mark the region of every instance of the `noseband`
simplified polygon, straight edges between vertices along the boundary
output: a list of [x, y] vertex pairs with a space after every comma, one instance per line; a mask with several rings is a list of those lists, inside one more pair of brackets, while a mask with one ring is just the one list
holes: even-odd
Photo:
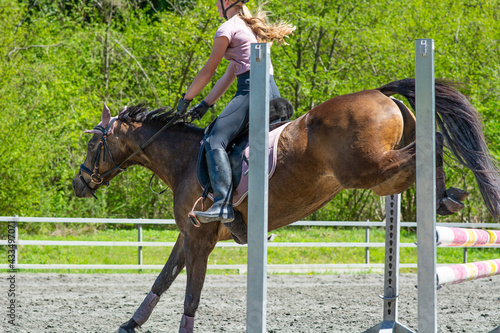
[[[93, 128], [103, 133], [98, 146], [96, 154], [93, 159], [93, 170], [88, 169], [84, 164], [81, 164], [79, 174], [80, 179], [94, 197], [97, 200], [97, 196], [95, 195], [96, 189], [90, 186], [90, 182], [98, 185], [102, 184], [106, 186], [110, 185], [108, 180], [104, 182], [105, 178], [117, 170], [120, 171], [124, 171], [127, 169], [121, 168], [125, 163], [138, 153], [143, 151], [151, 142], [182, 116], [175, 114], [170, 121], [169, 121], [145, 143], [137, 148], [135, 151], [119, 164], [114, 161], [109, 149], [107, 141], [107, 135], [113, 124], [118, 119], [116, 118], [112, 119], [106, 128], [99, 125]], [[113, 168], [101, 174], [99, 172], [100, 155], [103, 154], [103, 162], [105, 162], [106, 154], [106, 150], [111, 160], [116, 164]], [[87, 183], [83, 177], [82, 171], [90, 176], [90, 181]]]

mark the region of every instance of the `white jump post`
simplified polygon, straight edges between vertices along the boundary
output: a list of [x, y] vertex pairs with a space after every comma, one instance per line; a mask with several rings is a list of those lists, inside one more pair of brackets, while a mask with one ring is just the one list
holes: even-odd
[[267, 260], [268, 205], [268, 147], [269, 111], [269, 81], [270, 47], [267, 43], [256, 43], [251, 46], [250, 98], [249, 133], [250, 144], [249, 159], [249, 184], [248, 207], [248, 246], [247, 263], [248, 267], [247, 282], [247, 312], [246, 333], [266, 333], [266, 326]]
[[412, 333], [412, 331], [397, 321], [398, 317], [399, 277], [399, 254], [400, 232], [400, 216], [401, 194], [392, 195], [386, 196], [386, 217], [385, 240], [385, 257], [384, 280], [384, 295], [379, 295], [384, 301], [383, 321], [363, 333]]
[[418, 310], [418, 332], [437, 333], [437, 297], [436, 290], [437, 286], [436, 269], [436, 196], [435, 192], [436, 182], [435, 133], [435, 91], [434, 68], [434, 41], [430, 39], [416, 39], [415, 44], [415, 100], [417, 124], [416, 129], [416, 188], [417, 210], [417, 236]]
[[[471, 263], [436, 267], [436, 246], [463, 246], [470, 247], [486, 245], [491, 246], [498, 246], [500, 233], [497, 231], [436, 227], [436, 221], [435, 168], [436, 164], [435, 153], [435, 91], [434, 68], [434, 43], [432, 39], [416, 39], [415, 44], [415, 96], [415, 102], [417, 119], [416, 138], [417, 208], [418, 305], [418, 332], [437, 333], [437, 285], [459, 283], [471, 280], [500, 274], [500, 259], [496, 259]], [[491, 333], [500, 331], [500, 327], [496, 327]]]

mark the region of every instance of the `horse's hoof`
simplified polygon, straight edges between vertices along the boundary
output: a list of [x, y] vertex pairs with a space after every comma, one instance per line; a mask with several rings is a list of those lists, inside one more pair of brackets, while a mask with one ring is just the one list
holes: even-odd
[[469, 193], [465, 191], [454, 187], [451, 187], [446, 190], [446, 196], [449, 197], [454, 200], [460, 202], [464, 201], [469, 195]]
[[135, 328], [139, 326], [133, 319], [130, 319], [129, 321], [121, 325], [118, 330], [117, 333], [136, 333]]
[[439, 205], [437, 209], [437, 213], [440, 215], [444, 216], [453, 214], [459, 211], [464, 208], [464, 204], [451, 198], [447, 197], [444, 197], [439, 203]]
[[130, 330], [120, 327], [117, 332], [118, 333], [135, 333], [135, 330], [133, 329]]

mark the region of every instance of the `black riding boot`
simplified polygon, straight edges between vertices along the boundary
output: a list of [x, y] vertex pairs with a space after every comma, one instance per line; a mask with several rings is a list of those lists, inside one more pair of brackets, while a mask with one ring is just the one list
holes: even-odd
[[229, 158], [225, 149], [219, 148], [208, 151], [206, 155], [208, 166], [209, 175], [212, 186], [214, 197], [214, 204], [206, 211], [195, 211], [194, 213], [201, 223], [208, 223], [217, 221], [221, 221], [223, 223], [227, 223], [234, 220], [234, 215], [232, 197], [232, 172]]

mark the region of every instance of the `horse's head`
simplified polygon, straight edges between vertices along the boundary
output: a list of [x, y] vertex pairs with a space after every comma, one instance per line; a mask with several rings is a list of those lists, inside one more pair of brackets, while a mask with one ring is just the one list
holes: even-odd
[[95, 196], [95, 191], [103, 185], [109, 185], [110, 180], [122, 171], [124, 171], [123, 165], [125, 158], [123, 151], [124, 150], [116, 135], [112, 135], [116, 125], [117, 117], [112, 118], [108, 107], [104, 104], [101, 122], [93, 129], [84, 132], [94, 134], [88, 144], [87, 155], [72, 183], [76, 196], [81, 198]]
[[[159, 177], [165, 180], [168, 176], [177, 177], [173, 170], [165, 170], [165, 161], [175, 159], [176, 163], [168, 164], [174, 169], [183, 171], [186, 169], [178, 166], [188, 162], [180, 162], [181, 158], [185, 157], [190, 161], [195, 161], [200, 141], [203, 136], [203, 129], [192, 126], [186, 126], [186, 120], [179, 118], [175, 111], [165, 107], [150, 111], [142, 104], [126, 108], [116, 117], [112, 118], [108, 108], [104, 105], [101, 122], [93, 129], [85, 132], [94, 134], [88, 145], [87, 156], [78, 173], [72, 182], [75, 193], [78, 197], [95, 197], [95, 191], [103, 185], [108, 185], [110, 180], [130, 166], [138, 164], [149, 168], [154, 172], [160, 172]], [[148, 153], [143, 152], [148, 146]]]

